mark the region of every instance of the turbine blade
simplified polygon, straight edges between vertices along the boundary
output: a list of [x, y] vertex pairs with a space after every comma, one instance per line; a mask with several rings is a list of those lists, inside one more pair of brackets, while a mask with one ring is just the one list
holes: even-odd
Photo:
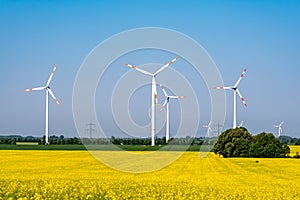
[[142, 69], [136, 67], [136, 66], [128, 64], [125, 64], [125, 66], [129, 67], [142, 73], [148, 75], [153, 76], [153, 74], [149, 72]]
[[243, 121], [244, 123], [243, 119], [240, 123], [239, 127], [242, 127], [243, 125]]
[[154, 76], [158, 74], [170, 65], [179, 59], [178, 55], [177, 57], [170, 61], [162, 67], [155, 72], [154, 75]]
[[246, 69], [244, 69], [244, 70], [240, 76], [238, 80], [234, 86], [234, 88], [236, 88], [240, 82], [242, 78], [243, 78], [245, 73], [246, 73]]
[[47, 82], [46, 86], [50, 86], [49, 85], [56, 70], [57, 66], [56, 64], [53, 69]]
[[162, 106], [161, 107], [160, 111], [162, 111], [167, 103], [168, 99], [169, 98], [166, 98]]
[[163, 85], [160, 83], [159, 82], [160, 87], [163, 92], [166, 98], [167, 96], [168, 98], [168, 96], [165, 90]]
[[60, 105], [59, 101], [58, 100], [54, 95], [52, 91], [49, 89], [48, 90], [49, 92], [52, 97], [57, 104]]
[[170, 98], [177, 99], [186, 98], [186, 96], [167, 96]]
[[284, 123], [284, 121], [282, 121], [279, 126], [281, 127]]
[[35, 90], [42, 90], [46, 88], [44, 87], [39, 87], [35, 88], [31, 88], [24, 90], [23, 91], [23, 92], [27, 92]]
[[242, 96], [239, 90], [237, 88], [236, 90], [238, 94], [241, 99], [241, 100], [246, 107], [247, 107], [246, 101], [245, 100]]
[[218, 87], [214, 87], [214, 89], [232, 89], [232, 87], [226, 86], [216, 86]]

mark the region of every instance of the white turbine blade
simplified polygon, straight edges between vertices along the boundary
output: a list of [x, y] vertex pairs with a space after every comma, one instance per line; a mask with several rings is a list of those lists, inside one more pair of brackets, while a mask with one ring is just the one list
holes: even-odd
[[232, 89], [232, 87], [226, 86], [217, 86], [219, 87], [214, 87], [214, 89]]
[[23, 92], [27, 92], [37, 90], [35, 91], [40, 90], [42, 90], [46, 88], [44, 87], [39, 87], [35, 88], [31, 88], [24, 90], [23, 91]]
[[246, 72], [246, 69], [244, 69], [244, 70], [240, 76], [238, 80], [234, 86], [234, 88], [236, 88], [240, 82]]
[[170, 65], [179, 59], [178, 55], [177, 57], [170, 61], [162, 67], [155, 72], [154, 75], [154, 76], [158, 74]]
[[135, 66], [129, 64], [125, 64], [125, 66], [129, 67], [142, 73], [148, 75], [153, 76], [153, 74], [149, 72], [142, 69], [138, 68]]
[[49, 89], [48, 90], [49, 92], [52, 97], [57, 104], [60, 105], [59, 101], [58, 100], [54, 95], [52, 91]]
[[243, 121], [244, 123], [243, 119], [240, 123], [239, 127], [242, 127], [243, 125]]
[[51, 81], [55, 71], [56, 71], [57, 66], [56, 64], [52, 71], [48, 80], [46, 86], [50, 86], [49, 85]]
[[282, 121], [279, 126], [281, 127], [284, 123], [284, 121]]
[[204, 125], [201, 127], [207, 128], [210, 126], [208, 125]]
[[161, 107], [160, 111], [162, 111], [166, 105], [168, 100], [168, 98], [166, 98], [162, 106]]
[[274, 125], [275, 129], [276, 128], [280, 127], [278, 125]]
[[245, 100], [242, 96], [239, 90], [237, 88], [236, 90], [238, 94], [241, 99], [241, 100], [246, 107], [247, 107], [246, 101]]
[[169, 97], [168, 96], [165, 90], [163, 85], [159, 83], [160, 86], [162, 91], [163, 91], [163, 92], [165, 96], [165, 97]]
[[186, 98], [186, 96], [167, 96], [170, 98], [177, 99]]

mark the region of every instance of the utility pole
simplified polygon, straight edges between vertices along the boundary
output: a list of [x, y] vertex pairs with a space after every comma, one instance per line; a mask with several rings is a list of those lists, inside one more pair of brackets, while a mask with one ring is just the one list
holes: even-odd
[[89, 127], [85, 130], [88, 131], [90, 139], [92, 139], [92, 134], [95, 130], [95, 123], [94, 125], [91, 121], [88, 125], [87, 123], [87, 127]]
[[217, 127], [218, 132], [217, 133], [218, 137], [220, 135], [221, 127], [222, 129], [223, 125], [219, 123], [219, 119], [218, 122], [218, 124], [214, 126]]

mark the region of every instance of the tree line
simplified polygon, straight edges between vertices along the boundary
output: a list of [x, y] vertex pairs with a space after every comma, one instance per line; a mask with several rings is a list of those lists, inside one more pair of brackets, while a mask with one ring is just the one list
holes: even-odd
[[[27, 137], [25, 137], [17, 135], [12, 135], [8, 136], [0, 136], [0, 144], [11, 144], [13, 145], [17, 143], [18, 142], [36, 142], [39, 144], [45, 144], [45, 136], [43, 137], [25, 136]], [[69, 138], [65, 138], [63, 135], [59, 136], [58, 136], [53, 135], [49, 137], [49, 143], [52, 144], [82, 144], [80, 138], [75, 137]]]
[[[67, 138], [62, 135], [58, 136], [52, 134], [49, 138], [49, 144], [57, 145], [61, 145], [68, 144], [68, 145], [75, 144], [79, 145], [83, 144], [90, 145], [105, 145], [109, 144], [120, 145], [151, 145], [151, 138], [120, 138], [112, 136], [111, 138], [81, 138], [75, 137]], [[182, 138], [170, 138], [169, 144], [176, 145], [213, 145], [215, 138], [207, 139], [200, 137], [199, 138], [186, 136], [188, 137]], [[45, 136], [41, 137], [27, 136], [25, 137], [17, 135], [11, 135], [9, 136], [0, 136], [0, 144], [15, 144], [18, 142], [36, 142], [39, 144], [45, 144]], [[160, 138], [156, 136], [155, 141], [155, 145], [166, 145], [165, 137]]]
[[[57, 144], [62, 145], [66, 144], [70, 145], [74, 144], [79, 145], [83, 144], [92, 145], [103, 145], [107, 144], [124, 145], [151, 145], [151, 138], [121, 138], [113, 136], [110, 138], [88, 138], [70, 137], [66, 137], [63, 135], [57, 136], [52, 134], [49, 138], [49, 144]], [[178, 145], [212, 145], [216, 142], [216, 138], [192, 137], [188, 136], [183, 138], [172, 138], [169, 140], [169, 144]], [[12, 135], [7, 136], [0, 136], [0, 144], [16, 144], [16, 142], [36, 142], [40, 144], [45, 144], [45, 136], [41, 137], [28, 136]], [[300, 145], [300, 138], [294, 138], [287, 136], [280, 136], [279, 141], [284, 144], [291, 145]], [[165, 137], [160, 138], [156, 136], [155, 140], [155, 144], [160, 145], [166, 145]], [[260, 136], [251, 136], [252, 140]]]
[[[170, 138], [168, 142], [168, 144], [177, 145], [201, 145], [205, 144], [206, 145], [213, 145], [215, 138], [207, 139], [206, 139], [202, 137], [192, 137], [188, 136], [184, 138]], [[112, 144], [119, 145], [151, 145], [151, 138], [119, 138], [112, 136], [111, 139]], [[166, 145], [166, 138], [164, 137], [160, 138], [156, 137], [155, 140], [155, 144], [158, 145]]]

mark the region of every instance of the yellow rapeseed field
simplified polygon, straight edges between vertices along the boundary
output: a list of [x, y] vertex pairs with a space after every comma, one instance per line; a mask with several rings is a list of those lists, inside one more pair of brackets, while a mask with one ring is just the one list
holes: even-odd
[[136, 174], [121, 172], [110, 168], [100, 163], [87, 151], [41, 151], [1, 150], [0, 155], [0, 199], [194, 199], [300, 199], [300, 159], [271, 159], [237, 158], [224, 159], [210, 153], [204, 158], [199, 158], [199, 152], [186, 152], [180, 158], [170, 165], [160, 170], [153, 172]]
[[295, 156], [297, 152], [300, 156], [300, 145], [297, 146], [290, 146], [290, 152], [291, 150], [290, 155], [291, 156]]

